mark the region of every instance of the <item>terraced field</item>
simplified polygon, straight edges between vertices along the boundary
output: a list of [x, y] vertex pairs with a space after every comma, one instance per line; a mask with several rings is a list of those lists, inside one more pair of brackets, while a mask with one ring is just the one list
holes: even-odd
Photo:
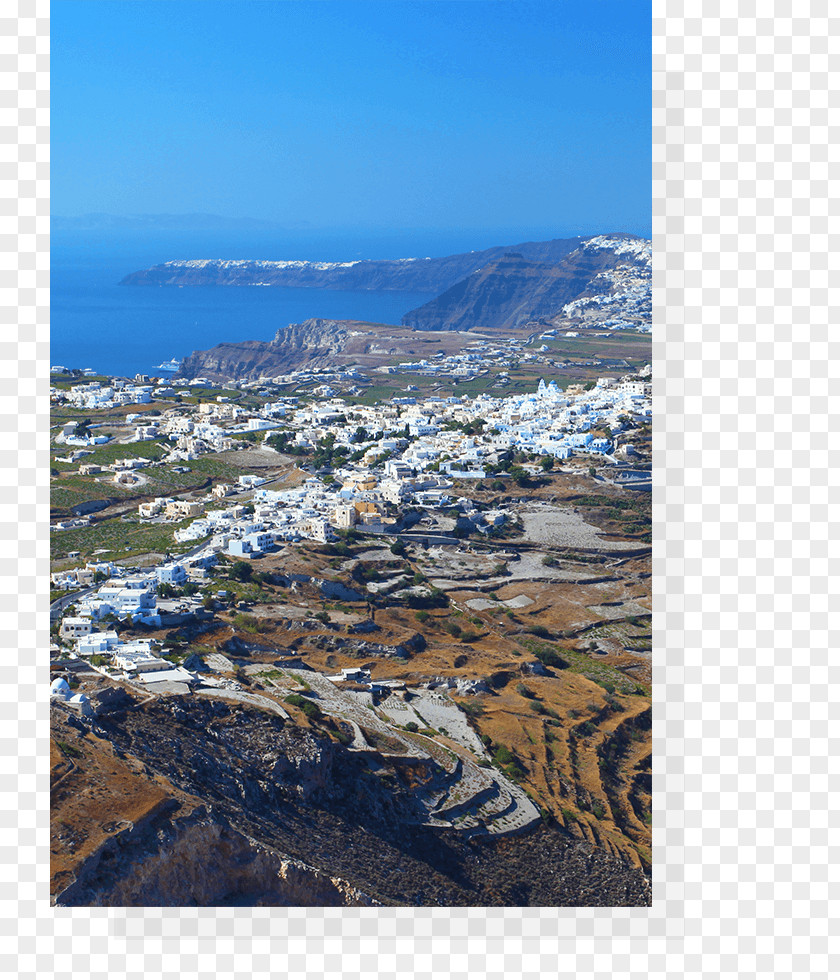
[[[369, 692], [343, 689], [325, 676], [313, 671], [299, 672], [277, 668], [272, 673], [270, 684], [280, 695], [301, 692], [325, 714], [348, 724], [354, 732], [348, 749], [362, 753], [380, 753], [400, 763], [410, 760], [434, 762], [434, 776], [418, 787], [418, 797], [426, 814], [425, 823], [435, 827], [457, 827], [470, 835], [483, 834], [496, 835], [524, 831], [540, 820], [539, 810], [521, 789], [487, 763], [488, 756], [481, 742], [466, 723], [466, 717], [449, 698], [419, 690], [410, 692], [409, 704], [391, 694], [379, 704]], [[412, 721], [426, 725], [431, 723], [435, 738], [405, 729]], [[437, 737], [442, 730], [452, 737], [444, 740]]]

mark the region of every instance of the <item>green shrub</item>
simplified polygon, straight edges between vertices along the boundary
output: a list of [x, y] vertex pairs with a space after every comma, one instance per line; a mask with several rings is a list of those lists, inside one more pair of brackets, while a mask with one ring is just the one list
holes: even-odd
[[552, 649], [543, 647], [533, 651], [538, 660], [547, 666], [555, 667], [559, 669], [567, 669], [571, 664]]
[[251, 580], [253, 573], [253, 568], [248, 562], [238, 561], [233, 564], [230, 570], [229, 574], [231, 578], [241, 582], [246, 582]]
[[307, 681], [303, 679], [300, 675], [294, 673], [290, 673], [289, 677], [290, 676], [301, 686], [304, 691], [310, 691], [311, 687]]
[[233, 618], [233, 623], [236, 627], [244, 630], [252, 634], [261, 632], [262, 627], [258, 618], [253, 616], [242, 613], [238, 613]]
[[322, 717], [322, 711], [315, 703], [310, 700], [295, 693], [291, 693], [284, 698], [285, 702], [297, 707], [303, 712], [305, 716], [311, 720], [315, 720]]
[[443, 591], [436, 589], [431, 589], [428, 595], [409, 595], [406, 600], [408, 607], [414, 609], [446, 608], [449, 604], [449, 598]]
[[479, 717], [485, 713], [485, 708], [482, 703], [474, 701], [465, 701], [459, 703], [459, 707], [469, 716], [474, 717]]

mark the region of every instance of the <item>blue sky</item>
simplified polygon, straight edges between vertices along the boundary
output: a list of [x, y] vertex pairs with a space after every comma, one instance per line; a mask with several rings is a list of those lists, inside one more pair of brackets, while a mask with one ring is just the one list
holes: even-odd
[[650, 7], [638, 0], [406, 2], [287, 2], [52, 0], [52, 210], [56, 215], [185, 213], [200, 212], [235, 218], [262, 218], [300, 229], [457, 228], [487, 233], [509, 229], [516, 239], [604, 231], [650, 232]]

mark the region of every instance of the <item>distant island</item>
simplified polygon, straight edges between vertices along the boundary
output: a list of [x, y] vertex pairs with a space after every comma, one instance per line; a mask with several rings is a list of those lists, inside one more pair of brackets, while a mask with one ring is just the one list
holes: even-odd
[[303, 260], [193, 259], [169, 261], [128, 275], [121, 281], [121, 285], [182, 286], [268, 286], [352, 290], [388, 290], [414, 292], [443, 292], [489, 263], [500, 260], [508, 252], [515, 251], [531, 262], [556, 263], [575, 250], [584, 239], [578, 237], [541, 242], [529, 242], [434, 258], [406, 258], [390, 260], [360, 260], [344, 262], [322, 262]]
[[477, 327], [496, 329], [517, 327], [535, 319], [562, 316], [594, 306], [606, 314], [642, 314], [648, 324], [650, 311], [651, 242], [627, 233], [504, 246], [439, 258], [415, 258], [329, 262], [301, 260], [191, 259], [170, 261], [126, 275], [121, 285], [170, 286], [270, 286], [325, 289], [418, 291], [437, 292], [441, 295], [402, 317], [402, 325], [421, 330], [467, 330]]

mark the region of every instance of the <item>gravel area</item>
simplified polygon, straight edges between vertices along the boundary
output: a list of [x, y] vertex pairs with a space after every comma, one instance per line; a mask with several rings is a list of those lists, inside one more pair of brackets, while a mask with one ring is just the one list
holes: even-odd
[[232, 700], [252, 705], [256, 707], [271, 711], [288, 720], [290, 716], [279, 704], [272, 699], [248, 692], [212, 687], [201, 687], [196, 690], [196, 694], [226, 700]]
[[533, 604], [535, 600], [532, 598], [523, 594], [521, 594], [507, 600], [503, 600], [503, 602], [508, 608], [515, 609], [524, 608]]
[[520, 513], [524, 528], [523, 538], [532, 543], [557, 548], [578, 548], [617, 553], [638, 550], [640, 546], [637, 542], [621, 542], [605, 540], [600, 529], [584, 521], [582, 517], [572, 509], [545, 504], [534, 503]]
[[618, 604], [604, 605], [588, 605], [587, 608], [602, 620], [624, 619], [636, 616], [646, 616], [652, 614], [650, 609], [638, 603], [631, 601]]
[[489, 609], [496, 608], [501, 604], [498, 602], [482, 598], [475, 598], [466, 601], [465, 605], [469, 608], [478, 611], [485, 611]]
[[435, 692], [412, 689], [411, 706], [430, 726], [439, 730], [444, 727], [448, 736], [471, 750], [479, 758], [486, 758], [486, 750], [477, 735], [468, 725], [466, 716], [450, 698]]

